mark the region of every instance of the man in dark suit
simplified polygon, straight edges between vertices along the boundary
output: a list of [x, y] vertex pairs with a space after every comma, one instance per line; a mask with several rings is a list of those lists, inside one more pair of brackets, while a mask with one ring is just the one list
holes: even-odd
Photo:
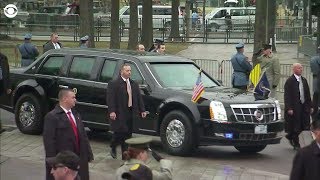
[[298, 151], [293, 161], [292, 172], [291, 170], [290, 180], [319, 180], [320, 176], [320, 120], [316, 120], [318, 121], [313, 121], [311, 125], [311, 129], [313, 132], [315, 136], [315, 141], [314, 141], [309, 145], [305, 147]]
[[[67, 150], [71, 151], [78, 155], [81, 159], [80, 164], [80, 168], [79, 173], [81, 180], [89, 180], [89, 173], [88, 162], [93, 161], [93, 156], [91, 148], [79, 113], [73, 108], [76, 102], [75, 93], [70, 89], [62, 89], [59, 93], [59, 104], [51, 111], [45, 116], [44, 125], [43, 136], [46, 158], [56, 156], [59, 152]], [[50, 174], [51, 167], [46, 163], [46, 174], [47, 180], [52, 180], [53, 178], [52, 174]]]
[[301, 76], [302, 72], [302, 65], [296, 62], [293, 66], [293, 75], [288, 78], [286, 82], [284, 87], [284, 91], [285, 117], [285, 130], [287, 133], [286, 137], [291, 145], [296, 149], [300, 148], [299, 138], [299, 134], [304, 130], [309, 130], [310, 126], [310, 115], [313, 111], [309, 87], [306, 79]]
[[50, 41], [47, 42], [43, 47], [43, 53], [47, 52], [49, 50], [54, 49], [58, 49], [62, 48], [62, 44], [60, 43], [58, 39], [59, 37], [57, 33], [52, 33], [50, 36]]
[[123, 153], [126, 149], [125, 140], [131, 137], [132, 135], [133, 118], [135, 118], [140, 114], [142, 118], [146, 118], [146, 114], [142, 98], [139, 87], [137, 83], [130, 79], [131, 73], [131, 68], [129, 64], [123, 64], [120, 71], [120, 76], [115, 80], [109, 82], [107, 90], [107, 95], [108, 115], [110, 119], [111, 129], [113, 131], [113, 135], [112, 140], [110, 145], [111, 149], [110, 155], [114, 158], [116, 158], [116, 146], [120, 144]]
[[[9, 71], [9, 66], [7, 57], [4, 54], [0, 53], [0, 96], [2, 96], [4, 94], [10, 94], [11, 92], [10, 86]], [[2, 127], [1, 118], [0, 120], [0, 133], [1, 133], [5, 131]]]

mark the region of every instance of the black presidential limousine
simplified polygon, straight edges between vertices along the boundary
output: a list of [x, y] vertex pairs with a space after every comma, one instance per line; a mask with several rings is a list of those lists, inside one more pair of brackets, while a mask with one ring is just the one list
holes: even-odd
[[17, 126], [21, 132], [28, 134], [41, 134], [44, 116], [58, 102], [57, 95], [60, 88], [72, 88], [76, 93], [77, 101], [76, 108], [82, 115], [85, 125], [93, 131], [108, 130], [109, 126], [107, 115], [106, 93], [108, 82], [118, 76], [120, 66], [124, 63], [130, 64], [132, 69], [131, 75], [132, 79], [139, 83], [146, 109], [149, 113], [146, 119], [136, 119], [133, 124], [134, 133], [149, 135], [160, 136], [163, 146], [167, 152], [177, 155], [185, 155], [199, 146], [208, 145], [224, 145], [233, 146], [241, 152], [258, 152], [263, 150], [267, 145], [280, 143], [283, 124], [279, 102], [273, 99], [255, 101], [252, 92], [246, 92], [236, 89], [224, 87], [212, 77], [203, 71], [201, 78], [205, 88], [205, 92], [196, 104], [191, 101], [192, 91], [199, 73], [199, 67], [191, 60], [181, 57], [166, 55], [160, 55], [152, 53], [140, 54], [136, 52], [126, 51], [87, 49], [64, 49], [47, 51], [27, 68], [12, 69], [10, 73], [13, 91], [10, 96], [1, 96], [1, 107], [14, 112]]

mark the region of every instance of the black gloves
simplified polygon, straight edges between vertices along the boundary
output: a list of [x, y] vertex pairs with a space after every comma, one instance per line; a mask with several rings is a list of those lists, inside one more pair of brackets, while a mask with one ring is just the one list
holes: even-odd
[[276, 85], [271, 86], [274, 88], [275, 88], [278, 86]]
[[159, 161], [164, 158], [162, 157], [157, 153], [155, 151], [151, 150], [152, 155], [154, 158], [155, 159], [158, 161]]

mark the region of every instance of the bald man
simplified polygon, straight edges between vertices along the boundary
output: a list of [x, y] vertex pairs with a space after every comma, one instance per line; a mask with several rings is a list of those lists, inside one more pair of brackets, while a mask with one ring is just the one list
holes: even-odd
[[310, 130], [310, 115], [313, 111], [311, 101], [309, 86], [306, 79], [302, 75], [303, 68], [300, 63], [296, 63], [292, 65], [293, 74], [285, 81], [284, 92], [285, 114], [285, 132], [287, 133], [286, 137], [289, 141], [289, 142], [294, 148], [296, 150], [300, 148], [299, 138], [299, 134], [304, 130]]

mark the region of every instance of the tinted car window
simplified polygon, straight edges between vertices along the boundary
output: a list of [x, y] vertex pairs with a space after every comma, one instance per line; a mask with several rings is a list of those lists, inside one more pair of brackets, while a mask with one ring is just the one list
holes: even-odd
[[[176, 63], [178, 64], [170, 63], [151, 63], [152, 66], [159, 79], [158, 79], [164, 87], [174, 88], [193, 89], [193, 86], [194, 88], [196, 82], [199, 75], [199, 70], [194, 64], [190, 63]], [[206, 74], [202, 73], [201, 75], [201, 79], [205, 87], [213, 87], [218, 86], [214, 81], [209, 78]]]
[[131, 70], [131, 79], [132, 79], [139, 84], [143, 84], [143, 80], [142, 76], [139, 71], [137, 67], [136, 68], [135, 64], [131, 63], [127, 63], [130, 64]]
[[62, 56], [51, 56], [43, 65], [39, 70], [38, 74], [53, 75], [59, 75], [60, 69], [61, 65], [62, 66], [64, 59], [64, 57]]
[[99, 80], [99, 81], [104, 82], [110, 82], [108, 81], [112, 80], [116, 65], [116, 61], [108, 60], [106, 60], [103, 67]]
[[91, 71], [93, 66], [95, 62], [95, 58], [91, 57], [74, 57], [72, 63], [69, 74], [69, 77], [77, 78], [82, 79], [88, 80], [90, 77]]

